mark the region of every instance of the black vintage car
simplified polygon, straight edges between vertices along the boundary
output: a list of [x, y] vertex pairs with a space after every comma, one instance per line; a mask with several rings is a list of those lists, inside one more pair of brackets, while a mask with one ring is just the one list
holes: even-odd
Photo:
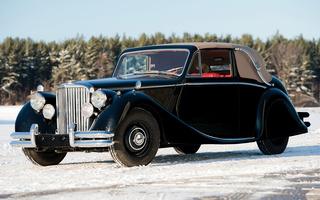
[[115, 162], [123, 166], [136, 166], [149, 164], [155, 156], [159, 147], [173, 147], [180, 154], [191, 154], [196, 153], [201, 144], [211, 144], [257, 142], [259, 149], [265, 154], [281, 154], [287, 146], [289, 136], [306, 133], [309, 123], [302, 120], [310, 114], [303, 112], [297, 113], [289, 98], [286, 90], [281, 82], [267, 72], [262, 56], [254, 50], [242, 45], [223, 43], [182, 43], [134, 48], [123, 51], [115, 68], [112, 77], [98, 80], [76, 81], [70, 81], [61, 85], [57, 89], [56, 95], [44, 92], [42, 86], [38, 87], [38, 92], [32, 95], [30, 101], [24, 105], [16, 120], [15, 132], [10, 135], [13, 139], [11, 146], [22, 147], [25, 155], [32, 163], [43, 166], [59, 164], [68, 152], [80, 151], [89, 152], [110, 152]]

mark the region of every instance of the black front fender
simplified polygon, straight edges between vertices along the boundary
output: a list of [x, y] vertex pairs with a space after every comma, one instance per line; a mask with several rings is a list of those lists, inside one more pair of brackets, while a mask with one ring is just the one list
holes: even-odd
[[[48, 120], [43, 117], [42, 111], [38, 112], [34, 110], [31, 106], [29, 101], [23, 106], [18, 115], [16, 119], [15, 126], [15, 132], [29, 132], [30, 130], [31, 125], [35, 123], [38, 124], [39, 128], [39, 132], [44, 133], [51, 133], [51, 134], [55, 133], [56, 127], [56, 116], [53, 117], [52, 120]], [[55, 108], [56, 106], [56, 96], [52, 94], [43, 92], [41, 94], [45, 97], [46, 101], [46, 104], [52, 104]]]
[[92, 130], [105, 130], [109, 131], [114, 132], [117, 127], [122, 121], [126, 116], [130, 110], [140, 104], [145, 104], [149, 105], [153, 107], [157, 107], [161, 106], [156, 103], [156, 102], [146, 95], [140, 92], [131, 90], [129, 91], [122, 91], [121, 95], [114, 95], [113, 98], [112, 103], [106, 107], [106, 109], [101, 113], [99, 115], [97, 119], [94, 123], [91, 129]]
[[293, 105], [288, 97], [284, 92], [279, 89], [275, 88], [271, 88], [264, 93], [261, 98], [258, 107], [256, 126], [256, 128], [258, 135], [258, 139], [262, 139], [284, 137], [291, 136], [308, 132], [307, 131], [307, 128], [303, 121], [300, 118]]

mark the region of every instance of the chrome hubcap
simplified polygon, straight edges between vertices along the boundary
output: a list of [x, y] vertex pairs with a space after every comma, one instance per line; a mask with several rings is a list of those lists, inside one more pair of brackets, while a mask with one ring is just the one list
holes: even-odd
[[133, 142], [137, 145], [139, 146], [143, 144], [144, 143], [144, 139], [145, 139], [143, 134], [139, 132], [139, 133], [135, 135]]
[[141, 128], [137, 127], [133, 129], [132, 129], [129, 135], [129, 142], [130, 148], [131, 148], [136, 151], [138, 151], [144, 148], [146, 144], [146, 134], [144, 130]]

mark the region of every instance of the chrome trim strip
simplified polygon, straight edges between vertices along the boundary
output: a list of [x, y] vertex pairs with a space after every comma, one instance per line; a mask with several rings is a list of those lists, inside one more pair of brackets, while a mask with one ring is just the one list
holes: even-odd
[[159, 88], [170, 87], [174, 87], [178, 84], [173, 84], [169, 85], [162, 85], [148, 86], [140, 86], [142, 87], [138, 89], [140, 90], [147, 89]]
[[[164, 85], [146, 86], [142, 86], [139, 90], [147, 89], [162, 88], [169, 87], [182, 86], [191, 85], [197, 86], [197, 85], [201, 86], [206, 85], [246, 85], [250, 86], [259, 87], [264, 89], [268, 88], [266, 86], [253, 83], [237, 82], [199, 82], [195, 83], [182, 83], [178, 84]], [[121, 91], [122, 90], [129, 89], [127, 88], [117, 88], [119, 89], [112, 88], [112, 90], [118, 91], [117, 90]], [[199, 78], [198, 76], [197, 78]]]
[[239, 82], [239, 85], [244, 85], [258, 87], [265, 89], [268, 87], [262, 85], [251, 83]]
[[261, 85], [252, 83], [238, 82], [198, 82], [196, 83], [188, 83], [178, 84], [175, 86], [196, 86], [213, 85], [246, 85], [250, 86], [259, 87], [265, 89], [268, 87]]
[[180, 84], [178, 85], [185, 86], [198, 86], [213, 85], [237, 85], [240, 83], [236, 82], [199, 82], [195, 83], [186, 83]]
[[248, 55], [255, 67], [259, 76], [264, 83], [269, 86], [273, 86], [272, 82], [271, 84], [267, 81], [266, 81], [261, 72], [261, 64], [260, 62], [256, 62], [254, 58], [250, 53], [250, 52], [243, 48], [235, 48], [236, 52], [238, 50], [244, 52]]
[[[188, 126], [196, 132], [203, 136], [208, 138], [211, 139], [218, 141], [235, 142], [240, 142], [255, 141], [256, 138], [254, 137], [238, 138], [221, 138], [208, 135], [187, 124], [184, 121], [183, 123]], [[182, 122], [181, 119], [180, 121]]]
[[242, 138], [222, 138], [211, 136], [197, 130], [197, 132], [198, 132], [202, 135], [209, 138], [216, 140], [224, 141], [235, 142], [240, 142], [252, 140], [253, 142], [255, 139], [254, 137]]
[[[175, 87], [176, 85], [177, 84], [172, 84], [170, 85], [162, 85], [146, 86], [141, 86], [138, 90], [135, 88], [133, 87], [134, 90], [137, 90], [137, 91], [140, 90], [147, 89], [160, 88], [171, 87]], [[132, 88], [128, 87], [125, 87], [121, 88], [108, 88], [108, 90], [117, 91], [127, 90], [131, 90]]]

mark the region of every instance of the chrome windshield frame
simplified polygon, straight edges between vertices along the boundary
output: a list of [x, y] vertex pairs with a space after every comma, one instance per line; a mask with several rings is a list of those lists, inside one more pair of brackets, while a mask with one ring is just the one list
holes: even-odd
[[[134, 51], [127, 52], [123, 54], [120, 56], [112, 74], [112, 77], [116, 77], [127, 76], [133, 75], [135, 74], [117, 75], [115, 74], [118, 72], [120, 64], [120, 62], [124, 56], [132, 54], [140, 53], [145, 52], [165, 51], [185, 51], [189, 53], [187, 55], [185, 61], [182, 67], [184, 68], [180, 74], [172, 74], [174, 73], [170, 74], [173, 75], [177, 77], [181, 77], [187, 69], [187, 67], [186, 65], [188, 61], [190, 54], [190, 50], [185, 48], [173, 48], [159, 49], [155, 48], [155, 49], [142, 50]], [[166, 71], [159, 71], [163, 76], [164, 75], [166, 75], [165, 72]], [[164, 72], [165, 73], [162, 73], [160, 72]], [[147, 72], [146, 74], [148, 74]], [[143, 73], [142, 74], [143, 76]]]

